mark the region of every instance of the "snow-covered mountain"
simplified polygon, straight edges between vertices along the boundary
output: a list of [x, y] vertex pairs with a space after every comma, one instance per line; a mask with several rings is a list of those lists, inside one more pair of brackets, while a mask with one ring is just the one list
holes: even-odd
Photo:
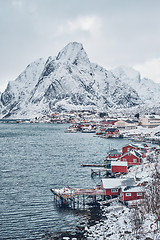
[[73, 42], [67, 45], [62, 51], [60, 51], [56, 57], [49, 57], [46, 62], [44, 59], [40, 59], [28, 65], [24, 72], [18, 76], [18, 78], [14, 81], [9, 82], [7, 88], [1, 95], [0, 105], [3, 107], [0, 110], [0, 117], [4, 117], [21, 118], [38, 116], [51, 113], [54, 111], [81, 109], [96, 109], [102, 111], [113, 108], [131, 107], [143, 103], [135, 90], [127, 84], [121, 81], [115, 74], [95, 64], [91, 63], [81, 43]]
[[135, 89], [139, 96], [142, 100], [144, 103], [151, 104], [160, 103], [160, 83], [156, 83], [150, 79], [146, 78], [141, 78], [140, 73], [132, 68], [127, 67], [123, 66], [121, 66], [113, 70], [112, 71], [115, 77], [116, 77], [122, 81], [123, 83], [127, 84], [133, 88], [134, 89]]

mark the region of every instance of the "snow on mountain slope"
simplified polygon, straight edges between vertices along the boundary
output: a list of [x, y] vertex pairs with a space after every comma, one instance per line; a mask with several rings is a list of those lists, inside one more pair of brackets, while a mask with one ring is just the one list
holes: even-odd
[[153, 81], [149, 79], [145, 78], [141, 79], [140, 74], [139, 72], [131, 68], [122, 66], [112, 70], [112, 71], [115, 77], [119, 78], [121, 81], [135, 89], [138, 94], [142, 100], [143, 102], [151, 104], [159, 103], [160, 101], [160, 96], [159, 98], [160, 90], [160, 84]]
[[10, 81], [7, 86], [6, 90], [1, 95], [1, 104], [3, 105], [2, 112], [2, 116], [7, 114], [8, 117], [19, 110], [21, 108], [25, 107], [24, 104], [30, 97], [31, 93], [35, 86], [38, 80], [40, 72], [42, 72], [45, 63], [44, 59], [38, 59], [38, 60], [28, 65], [24, 71], [19, 75], [15, 81]]
[[49, 57], [46, 62], [42, 59], [39, 60], [29, 65], [26, 69], [15, 81], [9, 82], [4, 94], [3, 92], [1, 98], [2, 107], [1, 116], [4, 117], [30, 117], [44, 115], [56, 111], [76, 109], [87, 109], [106, 110], [110, 108], [130, 107], [142, 103], [136, 91], [120, 80], [111, 72], [95, 64], [91, 63], [82, 45], [82, 44], [75, 42], [70, 43], [60, 51], [56, 57]]

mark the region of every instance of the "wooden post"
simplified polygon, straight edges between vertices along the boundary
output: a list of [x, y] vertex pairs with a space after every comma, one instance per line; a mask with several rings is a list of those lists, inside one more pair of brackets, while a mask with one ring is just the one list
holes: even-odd
[[83, 194], [83, 206], [85, 206], [85, 196]]
[[59, 195], [59, 207], [61, 202], [60, 195], [59, 193]]
[[79, 196], [78, 194], [77, 201], [77, 208], [79, 208]]
[[93, 202], [96, 202], [96, 195], [93, 195]]
[[73, 208], [75, 208], [75, 196], [73, 194]]
[[67, 199], [63, 198], [63, 204], [66, 204], [66, 200]]

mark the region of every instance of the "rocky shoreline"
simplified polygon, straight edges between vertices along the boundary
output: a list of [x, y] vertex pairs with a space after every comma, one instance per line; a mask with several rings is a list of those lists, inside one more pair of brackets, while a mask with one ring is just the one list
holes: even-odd
[[103, 215], [102, 209], [99, 207], [95, 206], [94, 208], [94, 206], [88, 209], [87, 208], [87, 212], [86, 216], [84, 215], [80, 221], [78, 223], [74, 231], [60, 231], [55, 233], [49, 232], [45, 232], [43, 235], [42, 239], [49, 240], [60, 240], [65, 239], [72, 240], [70, 239], [77, 240], [86, 240], [87, 238], [88, 232], [88, 228], [93, 227], [91, 226], [97, 225], [95, 224], [103, 219], [102, 213]]

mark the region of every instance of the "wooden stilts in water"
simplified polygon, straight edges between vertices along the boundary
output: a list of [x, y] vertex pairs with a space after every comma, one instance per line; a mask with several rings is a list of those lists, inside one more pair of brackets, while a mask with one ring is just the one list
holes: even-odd
[[66, 204], [66, 200], [67, 199], [63, 198], [63, 204]]
[[61, 201], [60, 197], [60, 193], [58, 197], [59, 197], [59, 207], [60, 205]]
[[83, 208], [85, 205], [85, 196], [83, 194]]
[[75, 208], [75, 196], [73, 196], [73, 208]]
[[79, 209], [79, 195], [77, 198], [77, 206]]
[[96, 196], [97, 195], [93, 196], [93, 202], [96, 202]]

